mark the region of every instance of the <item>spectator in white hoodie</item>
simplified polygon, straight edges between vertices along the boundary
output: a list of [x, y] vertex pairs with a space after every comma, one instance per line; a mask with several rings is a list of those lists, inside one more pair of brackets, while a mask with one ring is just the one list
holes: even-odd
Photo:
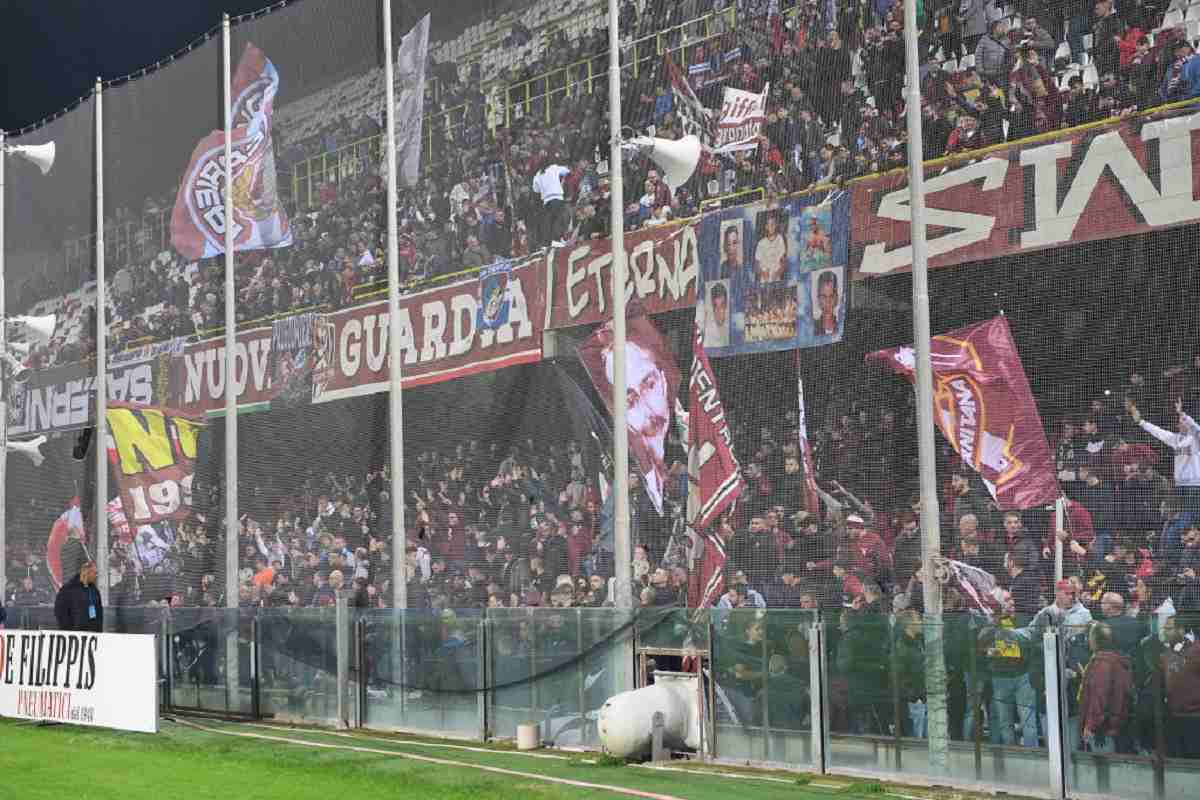
[[1168, 446], [1174, 451], [1174, 479], [1184, 510], [1200, 519], [1200, 428], [1194, 419], [1183, 411], [1182, 401], [1176, 398], [1175, 409], [1178, 416], [1176, 433], [1172, 433], [1142, 418], [1140, 411], [1132, 400], [1126, 400], [1126, 407], [1134, 421], [1140, 428]]

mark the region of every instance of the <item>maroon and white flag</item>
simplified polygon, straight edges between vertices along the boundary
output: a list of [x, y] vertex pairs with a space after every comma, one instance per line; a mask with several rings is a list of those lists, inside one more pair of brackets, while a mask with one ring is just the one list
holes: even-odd
[[[232, 171], [234, 251], [242, 251], [291, 246], [293, 239], [287, 215], [278, 197], [276, 170], [271, 132], [274, 99], [279, 86], [279, 76], [274, 66], [256, 46], [248, 44], [236, 71], [231, 89], [232, 105]], [[191, 260], [212, 257], [224, 252], [225, 224], [225, 200], [224, 131], [213, 131], [196, 145], [178, 192], [171, 222], [172, 244], [181, 255]]]
[[[1005, 317], [998, 317], [931, 338], [934, 412], [936, 424], [966, 464], [979, 473], [1001, 510], [1025, 509], [1054, 503], [1060, 494], [1053, 459], [1032, 393]], [[911, 382], [915, 382], [915, 352], [910, 345], [867, 354], [867, 361], [879, 361]]]
[[803, 381], [800, 369], [800, 352], [797, 348], [796, 354], [797, 389], [798, 393], [798, 444], [800, 451], [804, 473], [804, 506], [806, 511], [814, 515], [820, 514], [819, 496], [807, 430]]
[[677, 401], [676, 415], [688, 453], [688, 479], [689, 487], [686, 518], [689, 527], [704, 545], [701, 553], [698, 544], [693, 548], [694, 560], [700, 561], [691, 569], [690, 604], [703, 608], [710, 606], [723, 590], [723, 570], [726, 557], [723, 543], [714, 525], [739, 496], [744, 486], [739, 465], [732, 449], [732, 436], [712, 369], [704, 349], [702, 320], [697, 317], [693, 330], [693, 354], [689, 380], [689, 409], [685, 412]]
[[[680, 371], [667, 341], [654, 325], [636, 300], [630, 304], [627, 321], [625, 350], [626, 382], [625, 390], [627, 434], [630, 454], [637, 463], [646, 493], [660, 515], [664, 513], [663, 500], [669, 475], [665, 452], [666, 439], [670, 422], [671, 400], [679, 389]], [[577, 348], [578, 355], [596, 390], [611, 415], [612, 409], [615, 358], [613, 332], [610, 320]]]

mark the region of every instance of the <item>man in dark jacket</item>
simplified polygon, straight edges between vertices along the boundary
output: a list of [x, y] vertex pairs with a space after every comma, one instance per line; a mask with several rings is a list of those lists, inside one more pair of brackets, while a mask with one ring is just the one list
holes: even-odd
[[[89, 558], [78, 568], [73, 570], [75, 575], [62, 586], [55, 600], [55, 617], [60, 630], [98, 633], [103, 632], [103, 608], [101, 596], [96, 586], [96, 563]], [[67, 568], [67, 559], [63, 557], [64, 575], [70, 574]]]

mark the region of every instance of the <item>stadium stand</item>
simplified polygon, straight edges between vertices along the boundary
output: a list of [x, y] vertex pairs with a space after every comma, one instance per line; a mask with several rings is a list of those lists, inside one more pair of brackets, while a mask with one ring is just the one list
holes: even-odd
[[[726, 85], [771, 89], [764, 143], [726, 168], [707, 161], [696, 178], [673, 195], [659, 184], [649, 161], [634, 163], [622, 202], [628, 228], [694, 215], [711, 199], [772, 197], [888, 170], [905, 159], [898, 4], [628, 0], [623, 6], [630, 85], [625, 98], [630, 126], [668, 138], [682, 135], [663, 77], [664, 54], [683, 66], [702, 99]], [[401, 200], [401, 263], [407, 291], [500, 257], [523, 258], [548, 246], [531, 178], [549, 158], [567, 165], [573, 239], [606, 236], [609, 186], [595, 155], [604, 145], [605, 30], [601, 4], [544, 2], [470, 28], [432, 48], [422, 183]], [[1101, 2], [1070, 17], [1057, 5], [1029, 2], [1008, 6], [967, 0], [924, 5], [923, 70], [927, 159], [955, 154], [1200, 96], [1189, 69], [1197, 6]], [[836, 607], [870, 581], [907, 598], [912, 587], [914, 416], [903, 400], [851, 402], [828, 397], [813, 438], [817, 468], [834, 513], [819, 521], [799, 505], [794, 411], [769, 399], [748, 414], [734, 408], [736, 448], [754, 495], [726, 525], [733, 576], [753, 589], [725, 602]], [[611, 567], [592, 547], [602, 535], [601, 493], [577, 456], [587, 443], [548, 436], [500, 453], [477, 440], [443, 441], [421, 452], [408, 484], [416, 596], [434, 607], [539, 604], [570, 584], [571, 603], [608, 604]], [[238, 276], [238, 324], [274, 320], [309, 309], [333, 310], [372, 296], [382, 285], [386, 229], [379, 215], [380, 74], [369, 72], [279, 108], [276, 146], [298, 245], [282, 253], [250, 256]], [[1105, 564], [1127, 576], [1131, 602], [1200, 608], [1195, 490], [1163, 444], [1134, 430], [1111, 400], [1062, 407], [1057, 466], [1072, 496], [1072, 572], [1096, 603], [1114, 577], [1094, 578]], [[378, 463], [357, 470], [268, 489], [243, 521], [242, 604], [306, 606], [327, 604], [330, 575], [358, 578], [371, 606], [391, 603], [380, 532], [389, 525], [380, 497], [393, 489]], [[186, 263], [169, 246], [170, 190], [109, 220], [110, 342], [113, 348], [215, 333], [224, 325], [220, 271], [207, 262]], [[208, 530], [184, 527], [150, 575], [128, 544], [114, 545], [113, 591], [124, 604], [222, 605], [215, 519]], [[1012, 553], [1031, 554], [1047, 592], [1045, 519], [1024, 538], [993, 510], [972, 481], [956, 475], [946, 486], [947, 549], [999, 575]], [[28, 314], [57, 313], [60, 335], [33, 360], [45, 368], [87, 359], [94, 348], [87, 323], [95, 286], [53, 296], [48, 285], [26, 286]], [[664, 523], [643, 514], [637, 527], [639, 600], [647, 604], [683, 604], [687, 575], [668, 546], [680, 517]], [[1179, 384], [1194, 401], [1200, 392], [1200, 352], [1184, 349], [1149, 371], [1147, 351], [1130, 354], [1127, 380], [1148, 398]], [[9, 563], [27, 565], [9, 581], [15, 607], [49, 602], [44, 551], [10, 541]], [[47, 531], [62, 507], [38, 501], [21, 509], [16, 524]], [[495, 498], [524, 481], [538, 484], [536, 509]], [[677, 466], [667, 494], [678, 510], [685, 481]], [[86, 238], [63, 245], [68, 256], [86, 252]], [[572, 102], [578, 93], [597, 96], [587, 105]], [[846, 526], [858, 515], [868, 533]]]

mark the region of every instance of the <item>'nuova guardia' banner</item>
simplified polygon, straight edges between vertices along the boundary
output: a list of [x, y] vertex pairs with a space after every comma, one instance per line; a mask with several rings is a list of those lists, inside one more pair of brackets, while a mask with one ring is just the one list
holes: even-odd
[[50, 721], [139, 732], [156, 733], [158, 729], [158, 707], [155, 638], [149, 635], [128, 635], [41, 631], [0, 631], [0, 717]]

